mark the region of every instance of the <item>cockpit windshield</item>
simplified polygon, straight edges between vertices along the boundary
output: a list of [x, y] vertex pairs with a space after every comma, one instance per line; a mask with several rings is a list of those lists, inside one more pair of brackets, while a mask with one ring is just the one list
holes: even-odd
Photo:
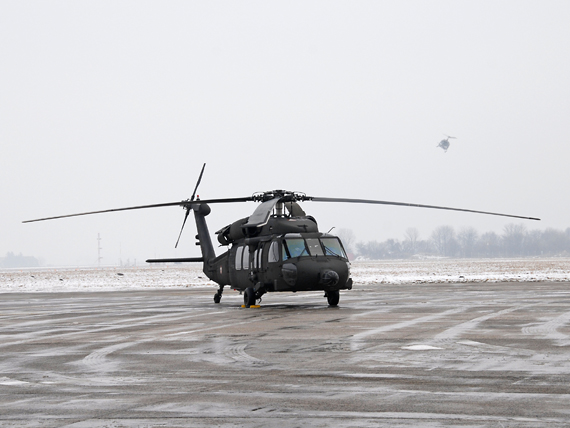
[[307, 247], [306, 247], [304, 239], [301, 238], [285, 239], [285, 245], [286, 251], [283, 255], [288, 258], [292, 258], [304, 256], [308, 256], [309, 254]]
[[334, 237], [329, 237], [325, 238], [310, 238], [306, 239], [300, 238], [286, 238], [283, 242], [283, 261], [291, 258], [307, 256], [335, 256], [345, 258], [347, 257], [338, 238]]
[[320, 256], [324, 255], [323, 249], [320, 242], [319, 243], [319, 239], [315, 238], [308, 238], [310, 239], [306, 239], [306, 243], [309, 250], [309, 253], [313, 256]]
[[331, 238], [322, 238], [321, 241], [323, 245], [326, 255], [330, 255], [342, 257], [347, 258], [347, 257], [338, 238], [329, 237]]

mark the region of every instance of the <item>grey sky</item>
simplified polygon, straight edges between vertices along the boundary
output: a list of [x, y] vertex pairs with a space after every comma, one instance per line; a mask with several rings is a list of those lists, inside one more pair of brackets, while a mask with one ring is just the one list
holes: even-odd
[[[181, 200], [190, 197], [203, 161], [208, 164], [199, 192], [202, 198], [233, 197], [276, 188], [302, 191], [310, 195], [379, 199], [457, 207], [541, 217], [543, 222], [524, 222], [529, 229], [570, 227], [568, 192], [570, 147], [570, 1], [319, 1], [281, 2], [0, 1], [0, 177], [0, 257], [9, 251], [43, 258], [49, 264], [95, 264], [97, 256], [97, 233], [101, 233], [104, 263], [116, 263], [117, 259], [198, 255], [194, 224], [188, 224], [178, 250], [173, 250], [184, 213], [179, 207], [109, 214], [23, 225], [21, 220], [78, 212]], [[332, 227], [353, 229], [358, 240], [402, 238], [407, 227], [417, 227], [424, 239], [440, 224], [500, 232], [512, 219], [412, 208], [306, 203], [304, 209], [315, 216], [324, 232]], [[214, 207], [209, 222], [211, 233], [256, 209], [254, 203]], [[446, 133], [457, 137], [446, 154], [436, 146]]]

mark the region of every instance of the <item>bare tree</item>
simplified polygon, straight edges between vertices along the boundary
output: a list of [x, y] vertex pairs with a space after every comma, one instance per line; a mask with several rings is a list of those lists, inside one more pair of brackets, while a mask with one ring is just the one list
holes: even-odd
[[355, 250], [356, 242], [356, 237], [353, 231], [349, 229], [342, 228], [338, 230], [337, 235], [340, 238], [347, 253], [354, 254]]
[[523, 245], [525, 240], [526, 232], [526, 227], [522, 224], [517, 224], [511, 223], [504, 226], [503, 242], [505, 250], [507, 255], [522, 255], [524, 251]]
[[387, 254], [387, 258], [401, 258], [403, 254], [402, 253], [402, 247], [399, 241], [395, 239], [389, 239], [385, 241], [385, 242]]
[[501, 251], [501, 240], [499, 236], [494, 232], [487, 232], [482, 235], [478, 241], [477, 248], [477, 254], [481, 256], [488, 257], [496, 257], [500, 255]]
[[417, 228], [410, 227], [406, 229], [404, 236], [404, 250], [411, 255], [417, 254], [418, 249], [418, 245], [420, 234]]
[[473, 257], [475, 254], [476, 247], [479, 236], [478, 232], [472, 227], [463, 227], [459, 232], [457, 236], [458, 243], [460, 248], [461, 256], [464, 257]]
[[455, 237], [455, 232], [452, 226], [439, 226], [432, 232], [431, 236], [431, 240], [435, 248], [440, 255], [449, 257], [455, 255], [458, 246]]
[[384, 259], [388, 257], [388, 252], [386, 243], [380, 243], [376, 241], [371, 241], [363, 243], [361, 242], [356, 244], [359, 256], [374, 260]]
[[[544, 254], [545, 250], [544, 245], [544, 241], [546, 237], [546, 230], [545, 232], [538, 230], [533, 230], [526, 233], [524, 240], [524, 255], [537, 255], [539, 256]], [[546, 253], [549, 253], [549, 249], [546, 249]]]
[[547, 228], [541, 235], [540, 246], [540, 255], [549, 253], [553, 255], [559, 255], [564, 254], [570, 251], [570, 235], [562, 231], [551, 228]]

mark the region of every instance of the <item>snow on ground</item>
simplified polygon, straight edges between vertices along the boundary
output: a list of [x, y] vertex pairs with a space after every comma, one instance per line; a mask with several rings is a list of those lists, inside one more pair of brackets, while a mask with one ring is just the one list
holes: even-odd
[[117, 267], [93, 268], [45, 268], [0, 270], [0, 292], [49, 292], [72, 291], [110, 291], [141, 289], [196, 287], [214, 287], [217, 285], [208, 279], [201, 270], [201, 264], [190, 264], [186, 265], [174, 265], [165, 267], [149, 266], [121, 268]]
[[388, 284], [411, 283], [502, 282], [564, 281], [570, 281], [570, 258], [557, 258], [541, 259], [529, 258], [527, 259], [442, 259], [379, 261], [359, 261], [353, 263], [352, 273], [354, 281], [361, 284], [384, 283]]
[[[570, 258], [552, 258], [550, 259], [443, 259], [376, 261], [356, 261], [352, 263], [351, 271], [355, 286], [369, 284], [488, 282], [570, 281]], [[195, 287], [206, 287], [217, 288], [216, 284], [208, 279], [201, 271], [201, 265], [192, 263], [184, 265], [150, 266], [121, 268], [117, 267], [95, 268], [54, 268], [8, 269], [0, 270], [0, 292], [49, 292], [72, 291], [99, 291]]]

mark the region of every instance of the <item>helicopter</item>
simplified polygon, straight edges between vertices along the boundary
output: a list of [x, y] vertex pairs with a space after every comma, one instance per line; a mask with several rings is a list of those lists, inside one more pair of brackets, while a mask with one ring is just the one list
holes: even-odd
[[[284, 190], [275, 190], [255, 193], [251, 196], [219, 199], [201, 199], [195, 196], [206, 165], [204, 163], [191, 198], [181, 201], [103, 210], [29, 220], [22, 222], [27, 223], [78, 216], [120, 211], [171, 206], [181, 206], [185, 211], [183, 222], [175, 247], [177, 247], [190, 212], [194, 215], [197, 231], [196, 239], [201, 251], [202, 257], [149, 259], [147, 263], [159, 263], [202, 262], [204, 274], [220, 286], [214, 296], [214, 303], [220, 303], [225, 285], [243, 293], [245, 307], [252, 307], [267, 292], [323, 291], [329, 306], [336, 307], [340, 299], [340, 290], [351, 290], [353, 286], [350, 270], [351, 265], [341, 241], [337, 236], [319, 231], [316, 219], [305, 213], [298, 202], [324, 202], [393, 205], [459, 211], [533, 220], [541, 220], [536, 218], [466, 209], [378, 200], [320, 197], [308, 196], [304, 193]], [[229, 249], [217, 257], [205, 218], [211, 211], [210, 205], [253, 201], [260, 203], [250, 216], [240, 219], [220, 229], [216, 233], [219, 244]]]
[[448, 136], [447, 137], [447, 138], [443, 140], [441, 140], [437, 147], [441, 147], [444, 151], [446, 153], [450, 145], [449, 139], [456, 139], [456, 137]]

